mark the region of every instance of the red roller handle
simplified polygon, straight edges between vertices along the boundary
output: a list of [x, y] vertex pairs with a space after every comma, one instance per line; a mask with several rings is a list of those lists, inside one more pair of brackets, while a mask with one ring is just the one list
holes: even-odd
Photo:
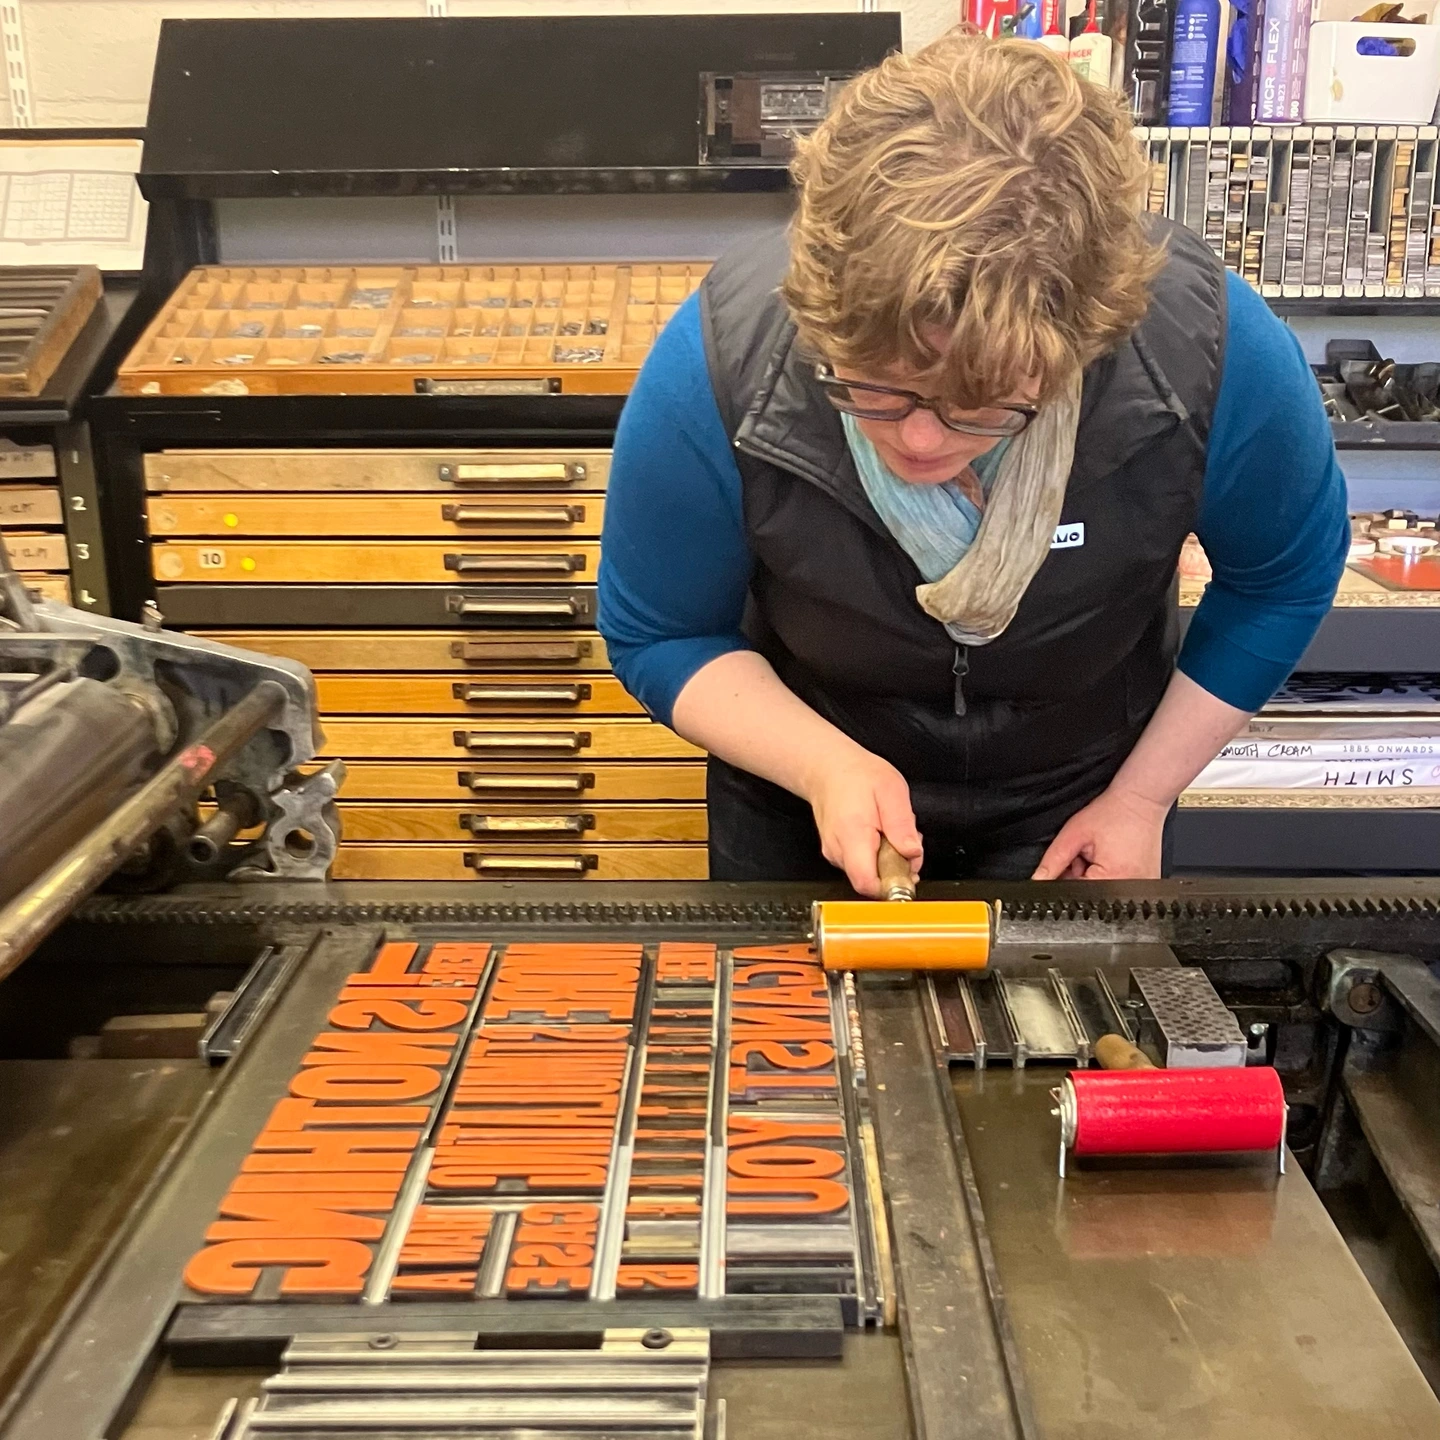
[[1276, 1071], [1268, 1066], [1206, 1070], [1074, 1071], [1069, 1077], [1074, 1092], [1073, 1149], [1076, 1155], [1199, 1153], [1264, 1150], [1278, 1147], [1284, 1134], [1286, 1109], [1282, 1084]]

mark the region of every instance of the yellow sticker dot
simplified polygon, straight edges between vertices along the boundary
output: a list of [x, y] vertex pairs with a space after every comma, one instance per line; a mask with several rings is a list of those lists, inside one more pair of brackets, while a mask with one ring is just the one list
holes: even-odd
[[223, 519], [226, 526], [233, 528], [238, 526], [239, 522], [239, 516], [232, 512], [224, 515]]
[[241, 562], [241, 569], [247, 572], [253, 572], [256, 568], [256, 561], [252, 558], [248, 557], [244, 557]]

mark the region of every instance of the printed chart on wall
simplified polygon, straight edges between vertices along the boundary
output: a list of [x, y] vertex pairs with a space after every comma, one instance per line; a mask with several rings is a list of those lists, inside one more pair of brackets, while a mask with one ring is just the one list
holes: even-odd
[[132, 271], [142, 267], [148, 207], [135, 182], [143, 150], [141, 141], [123, 139], [107, 141], [0, 142], [0, 265], [94, 265], [105, 271]]

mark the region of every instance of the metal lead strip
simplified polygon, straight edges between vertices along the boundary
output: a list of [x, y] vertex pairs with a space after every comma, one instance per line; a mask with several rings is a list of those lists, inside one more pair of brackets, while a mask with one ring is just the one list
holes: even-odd
[[1009, 988], [1004, 976], [997, 972], [993, 981], [1012, 1047], [1012, 1063], [1015, 1069], [1024, 1068], [1029, 1052], [1028, 1044], [1015, 1011], [1009, 992]]
[[642, 957], [642, 971], [636, 993], [635, 1015], [626, 1064], [622, 1103], [617, 1120], [599, 1223], [589, 1298], [610, 1301], [616, 1298], [618, 1271], [622, 1253], [638, 1112], [644, 1085], [648, 1031], [656, 992], [656, 959], [648, 946]]
[[1118, 1031], [1126, 1041], [1134, 1043], [1136, 1038], [1133, 1026], [1123, 1007], [1119, 1003], [1103, 970], [1097, 968], [1094, 973], [1105, 1002], [1115, 1019]]
[[[415, 1212], [423, 1198], [435, 1151], [436, 1137], [442, 1118], [447, 1111], [465, 1058], [480, 1027], [484, 1004], [497, 969], [498, 946], [490, 945], [466, 1018], [464, 1031], [455, 1047], [443, 1076], [438, 1099], [425, 1126], [370, 1268], [361, 1301], [364, 1305], [376, 1305], [388, 1299], [390, 1287], [398, 1270], [400, 1253]], [[432, 994], [443, 997], [444, 989], [438, 987]]]
[[512, 1209], [496, 1213], [493, 1218], [476, 1281], [476, 1294], [482, 1298], [497, 1298], [501, 1296], [515, 1233], [518, 1226], [519, 1212]]
[[1047, 971], [1047, 975], [1065, 1019], [1074, 1039], [1076, 1059], [1082, 1066], [1088, 1065], [1090, 1058], [1090, 1042], [1088, 1034], [1077, 1010], [1065, 980], [1058, 968], [1050, 967]]
[[974, 1064], [977, 1071], [986, 1069], [988, 1044], [985, 1029], [978, 1010], [969, 979], [962, 976], [956, 981], [962, 1006], [971, 1029], [974, 1051]]
[[733, 952], [727, 949], [719, 955], [712, 1027], [712, 1054], [709, 1092], [707, 1098], [707, 1133], [703, 1180], [699, 1278], [700, 1299], [721, 1298], [726, 1292], [726, 1235], [728, 1095], [731, 999], [733, 986]]
[[[851, 1242], [857, 1294], [865, 1322], [870, 1323], [879, 1318], [882, 1308], [877, 1282], [874, 1232], [870, 1212], [870, 1193], [864, 1176], [861, 1126], [854, 1061], [850, 1039], [850, 1007], [841, 977], [832, 975], [829, 981], [832, 1028], [834, 1032], [837, 1074], [846, 1146], [846, 1176], [851, 1198]], [[843, 980], [851, 980], [847, 971]]]
[[926, 1015], [937, 1051], [941, 1053], [948, 1053], [951, 1049], [951, 1042], [940, 1005], [933, 975], [927, 972], [921, 976], [926, 1002]]

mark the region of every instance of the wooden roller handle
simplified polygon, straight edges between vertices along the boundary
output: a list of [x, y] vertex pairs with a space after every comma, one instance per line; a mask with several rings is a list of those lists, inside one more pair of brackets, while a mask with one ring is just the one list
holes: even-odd
[[914, 900], [916, 891], [910, 860], [902, 854], [882, 835], [877, 852], [877, 866], [880, 882], [881, 898], [888, 900]]
[[1108, 1070], [1131, 1070], [1156, 1068], [1147, 1055], [1132, 1043], [1120, 1035], [1111, 1033], [1101, 1036], [1096, 1042], [1094, 1048], [1095, 1058], [1101, 1068]]

